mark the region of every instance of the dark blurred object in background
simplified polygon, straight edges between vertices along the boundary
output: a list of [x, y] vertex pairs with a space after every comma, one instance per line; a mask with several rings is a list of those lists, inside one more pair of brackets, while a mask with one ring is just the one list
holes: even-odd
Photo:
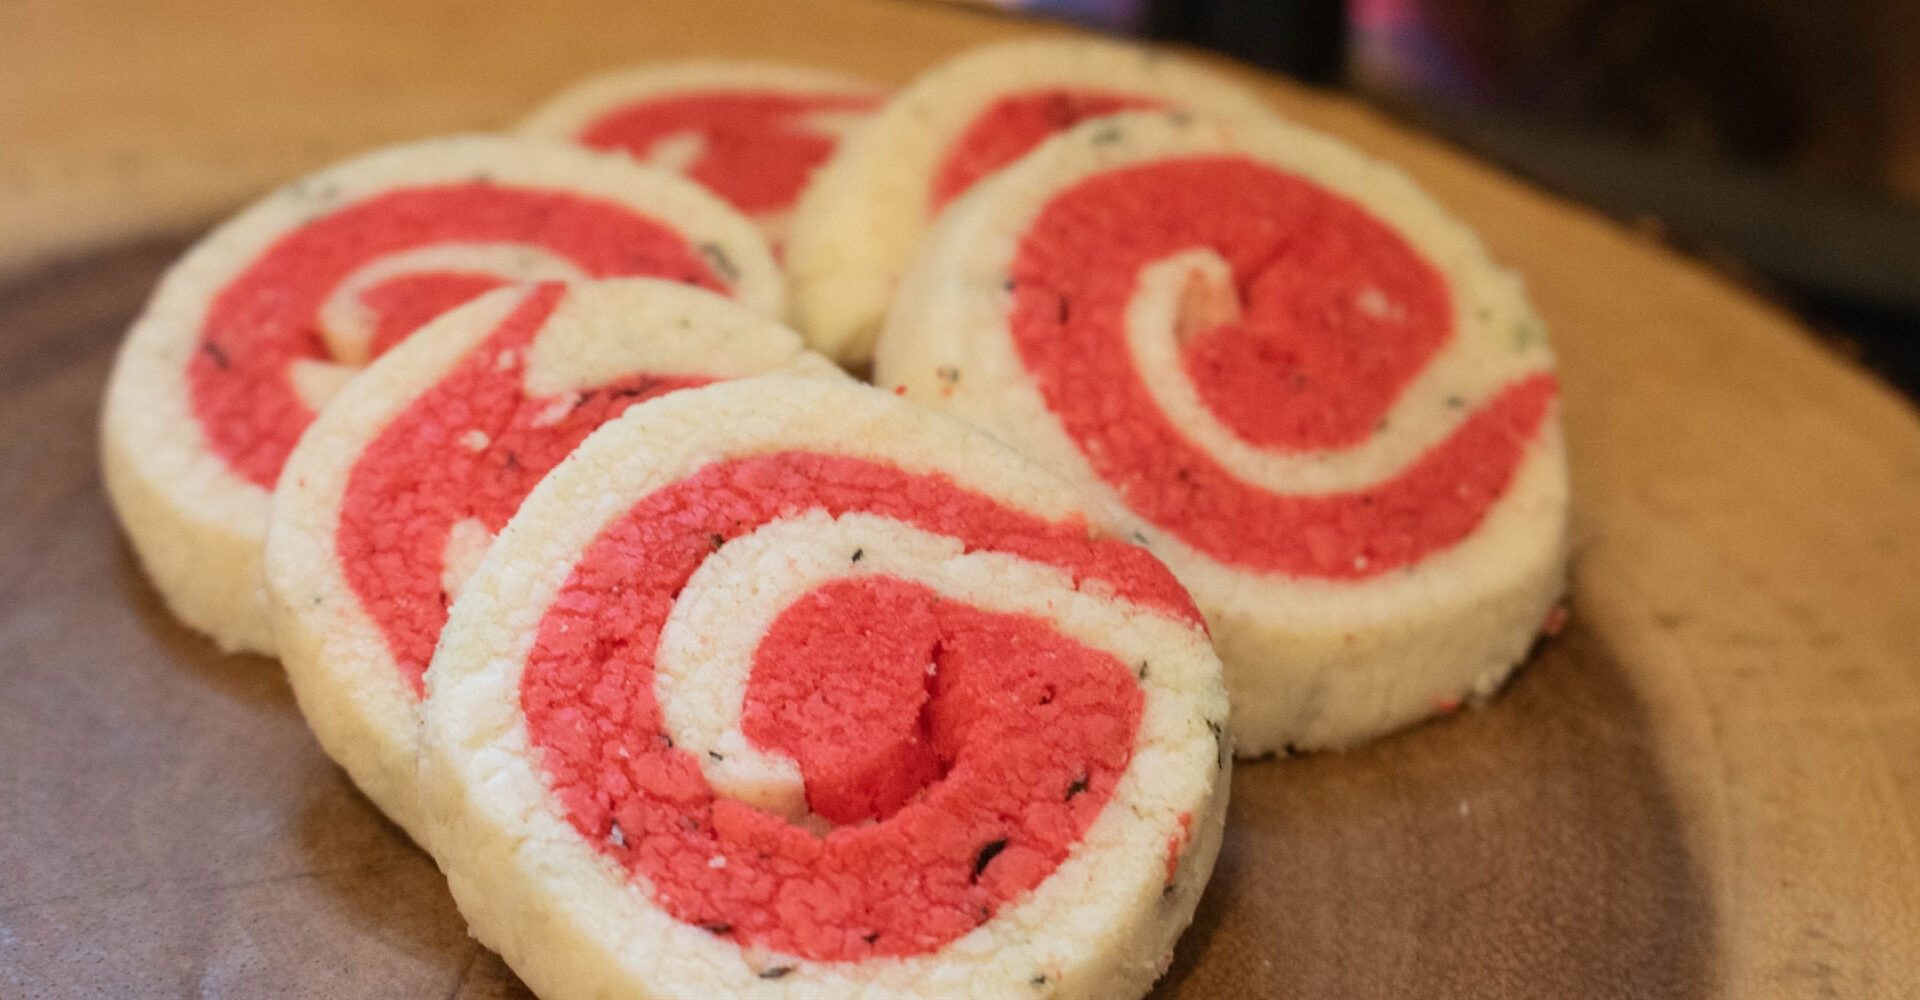
[[1206, 0], [1192, 3], [1179, 0], [1143, 0], [1142, 33], [1150, 37], [1195, 44], [1283, 72], [1313, 84], [1333, 85], [1344, 82], [1349, 43], [1347, 10], [1338, 0]]
[[1851, 342], [1848, 347], [1912, 394], [1920, 396], [1920, 3], [1904, 0], [1352, 0], [1351, 86], [1527, 175], [1627, 220], [1653, 220], [1675, 242], [1766, 279], [1815, 324]]
[[1878, 182], [1890, 124], [1860, 5], [1788, 3], [1771, 0], [1528, 0], [1358, 0], [1349, 6], [1360, 27], [1356, 81], [1371, 90], [1401, 96], [1419, 103], [1512, 114], [1579, 125], [1593, 131], [1654, 143], [1675, 153], [1783, 166], [1798, 174], [1870, 188]]
[[1348, 87], [1537, 181], [1637, 225], [1651, 222], [1673, 242], [1760, 279], [1912, 395], [1920, 396], [1920, 0], [1279, 0], [1001, 0], [1004, 4], [1112, 30], [1207, 47], [1317, 84]]

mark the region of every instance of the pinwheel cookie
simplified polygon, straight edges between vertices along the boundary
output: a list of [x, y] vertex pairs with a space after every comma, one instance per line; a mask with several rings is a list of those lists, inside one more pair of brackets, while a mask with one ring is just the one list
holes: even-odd
[[1564, 587], [1569, 497], [1552, 353], [1516, 276], [1493, 263], [1478, 239], [1398, 171], [1319, 134], [1278, 121], [1217, 124], [1180, 114], [1133, 113], [1082, 124], [980, 186], [948, 210], [908, 273], [876, 356], [876, 380], [982, 426], [1095, 496], [1178, 573], [1208, 617], [1228, 674], [1241, 752], [1347, 746], [1493, 691], [1527, 650]]
[[422, 784], [429, 806], [429, 841], [473, 930], [544, 997], [816, 996], [1137, 997], [1158, 975], [1201, 890], [1219, 846], [1229, 766], [1225, 692], [1198, 613], [1170, 573], [1143, 549], [1093, 531], [1071, 491], [978, 431], [865, 386], [770, 376], [682, 392], [635, 409], [598, 432], [536, 488], [465, 586], [429, 671]]
[[265, 198], [207, 236], [168, 272], [122, 346], [105, 398], [102, 451], [108, 493], [142, 563], [176, 615], [230, 649], [273, 651], [259, 571], [270, 497], [281, 466], [315, 412], [355, 371], [432, 316], [508, 281], [648, 275], [721, 291], [762, 312], [777, 313], [783, 304], [778, 271], [756, 229], [718, 199], [684, 179], [616, 157], [554, 143], [474, 136], [424, 142], [377, 152], [311, 176]]

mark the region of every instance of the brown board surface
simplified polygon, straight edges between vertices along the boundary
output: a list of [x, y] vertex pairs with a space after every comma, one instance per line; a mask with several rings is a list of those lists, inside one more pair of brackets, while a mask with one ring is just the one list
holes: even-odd
[[[1524, 273], [1561, 356], [1577, 506], [1573, 618], [1497, 702], [1351, 753], [1244, 766], [1235, 776], [1230, 831], [1220, 866], [1160, 995], [1185, 998], [1259, 996], [1920, 996], [1920, 421], [1906, 402], [1830, 357], [1787, 317], [1700, 266], [1349, 104], [1236, 70], [1294, 114], [1402, 163]], [[851, 0], [645, 3], [612, 15], [604, 5], [384, 5], [64, 4], [30, 0], [0, 7], [0, 230], [0, 506], [0, 996], [522, 996], [510, 973], [470, 941], [432, 864], [371, 810], [312, 743], [272, 662], [224, 655], [166, 618], [116, 531], [99, 487], [93, 427], [110, 352], [160, 272], [190, 237], [169, 234], [340, 153], [393, 138], [509, 123], [548, 91], [585, 72], [649, 57], [700, 52], [816, 61], [895, 80], [964, 45], [1034, 28], [926, 4]]]

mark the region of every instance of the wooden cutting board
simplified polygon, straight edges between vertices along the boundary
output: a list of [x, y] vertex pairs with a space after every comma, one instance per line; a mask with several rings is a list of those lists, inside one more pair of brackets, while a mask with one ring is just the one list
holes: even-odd
[[[1345, 101], [1229, 67], [1293, 114], [1404, 164], [1524, 273], [1561, 353], [1577, 501], [1577, 559], [1570, 629], [1543, 648], [1500, 701], [1352, 753], [1248, 765], [1235, 774], [1230, 832], [1220, 866], [1159, 996], [1738, 997], [1920, 997], [1920, 421], [1906, 401], [1830, 356], [1785, 314], [1703, 267]], [[305, 5], [16, 0], [0, 8], [0, 523], [0, 996], [507, 997], [524, 995], [511, 973], [469, 940], [432, 864], [375, 814], [316, 749], [273, 662], [224, 655], [169, 620], [131, 561], [99, 491], [93, 424], [111, 350], [159, 273], [199, 228], [260, 190], [346, 152], [407, 136], [508, 124], [554, 88], [594, 70], [662, 55], [723, 54], [822, 62], [896, 82], [965, 45], [1040, 29], [937, 5], [876, 0], [465, 5], [446, 0]]]

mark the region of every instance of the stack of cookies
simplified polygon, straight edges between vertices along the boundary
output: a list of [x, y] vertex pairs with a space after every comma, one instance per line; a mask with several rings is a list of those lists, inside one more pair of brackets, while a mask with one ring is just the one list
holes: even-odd
[[1097, 41], [1051, 40], [981, 48], [894, 92], [829, 71], [729, 61], [657, 65], [596, 78], [560, 96], [512, 136], [460, 136], [377, 151], [290, 184], [218, 227], [167, 274], [121, 349], [102, 416], [105, 479], [144, 568], [177, 616], [228, 649], [278, 656], [318, 740], [375, 804], [435, 856], [471, 929], [543, 996], [1139, 997], [1157, 980], [1202, 894], [1222, 838], [1232, 758], [1348, 747], [1494, 693], [1553, 615], [1564, 585], [1568, 494], [1551, 351], [1520, 286], [1467, 229], [1396, 169], [1278, 116], [1236, 86], [1178, 57]]

